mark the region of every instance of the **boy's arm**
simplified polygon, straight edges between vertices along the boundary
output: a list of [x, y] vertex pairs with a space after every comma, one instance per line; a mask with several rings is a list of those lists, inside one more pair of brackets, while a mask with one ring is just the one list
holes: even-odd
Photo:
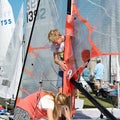
[[61, 62], [58, 58], [58, 53], [54, 53], [54, 60], [56, 64], [60, 65], [60, 61]]
[[58, 53], [54, 53], [54, 60], [56, 64], [58, 64], [63, 71], [67, 70], [67, 66], [64, 61], [58, 59]]

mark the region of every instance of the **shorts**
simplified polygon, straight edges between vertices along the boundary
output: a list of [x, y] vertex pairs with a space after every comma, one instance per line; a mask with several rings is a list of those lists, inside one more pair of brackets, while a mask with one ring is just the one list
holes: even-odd
[[18, 107], [16, 107], [14, 113], [14, 115], [13, 120], [30, 120], [30, 117], [28, 112]]
[[58, 77], [56, 86], [58, 87], [58, 88], [63, 86], [63, 71], [60, 70], [58, 73]]

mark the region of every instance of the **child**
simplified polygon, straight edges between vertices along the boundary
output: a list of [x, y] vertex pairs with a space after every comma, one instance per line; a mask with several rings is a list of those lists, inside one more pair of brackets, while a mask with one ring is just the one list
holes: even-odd
[[52, 29], [48, 34], [48, 38], [50, 42], [52, 42], [51, 48], [53, 52], [54, 58], [55, 63], [59, 65], [60, 69], [59, 67], [58, 78], [57, 82], [58, 92], [62, 92], [63, 78], [63, 71], [67, 70], [67, 66], [64, 61], [64, 48], [65, 36], [61, 35], [61, 33], [56, 29]]
[[40, 119], [57, 120], [63, 115], [65, 116], [66, 120], [70, 120], [70, 111], [68, 106], [69, 102], [68, 98], [65, 94], [61, 93], [59, 93], [55, 95], [53, 92], [49, 91], [38, 91], [34, 93], [21, 100], [17, 103], [14, 113], [14, 118], [12, 119], [17, 120], [33, 120]]

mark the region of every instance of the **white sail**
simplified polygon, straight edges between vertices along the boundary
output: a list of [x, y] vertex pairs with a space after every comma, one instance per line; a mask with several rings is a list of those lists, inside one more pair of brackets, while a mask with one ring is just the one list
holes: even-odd
[[8, 47], [8, 48], [3, 64], [3, 71], [0, 77], [0, 89], [1, 87], [0, 93], [0, 97], [5, 98], [15, 98], [16, 95], [19, 82], [22, 68], [22, 48], [23, 32], [23, 18], [24, 20], [23, 13], [23, 5], [22, 5], [18, 18], [15, 28], [12, 38]]
[[[22, 89], [22, 97], [26, 96], [26, 93], [32, 93], [37, 90], [38, 90], [40, 80], [43, 80], [42, 88], [46, 90], [52, 90], [56, 92], [57, 90], [56, 84], [57, 78], [57, 76], [58, 66], [54, 63], [53, 58], [53, 54], [50, 49], [51, 43], [49, 43], [47, 36], [48, 32], [53, 28], [57, 28], [61, 31], [63, 32], [65, 31], [64, 27], [65, 23], [66, 9], [67, 5], [65, 3], [67, 2], [63, 0], [62, 1], [56, 0], [58, 1], [50, 0], [41, 0], [39, 5], [38, 12], [36, 17], [35, 24], [34, 23], [35, 16], [38, 3], [39, 0], [34, 1], [34, 2], [31, 0], [27, 1], [26, 16], [26, 23], [24, 39], [26, 45], [25, 49], [27, 47], [29, 39], [31, 42], [29, 48], [31, 48], [32, 52], [28, 51], [27, 58], [25, 65], [23, 76], [21, 81], [20, 90], [19, 94], [20, 93]], [[61, 8], [57, 6], [62, 6], [60, 5], [64, 6], [64, 14], [62, 14]], [[62, 24], [58, 24], [58, 22], [62, 22]], [[60, 19], [57, 18], [59, 17]], [[33, 33], [32, 31], [33, 28]], [[31, 38], [29, 37], [32, 36]], [[46, 59], [48, 60], [43, 60]]]
[[[12, 36], [14, 29], [15, 25], [13, 13], [12, 8], [8, 0], [0, 0], [0, 66], [2, 62], [3, 61], [7, 51], [8, 46]], [[0, 69], [1, 70], [2, 70], [1, 66]]]

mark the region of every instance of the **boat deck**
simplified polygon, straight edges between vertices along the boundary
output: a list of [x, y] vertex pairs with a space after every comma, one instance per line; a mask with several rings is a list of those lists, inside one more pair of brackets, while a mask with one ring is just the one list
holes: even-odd
[[[104, 116], [101, 116], [101, 112], [96, 108], [92, 108], [88, 109], [83, 109], [79, 110], [81, 109], [75, 111], [77, 112], [75, 113], [72, 120], [107, 120], [106, 116], [102, 115]], [[108, 108], [109, 112], [110, 112], [118, 119], [120, 119], [120, 109], [114, 108]]]
[[[109, 120], [104, 116], [105, 115], [101, 116], [101, 112], [96, 108], [92, 108], [88, 109], [80, 109], [76, 110], [76, 111], [72, 119], [70, 120]], [[118, 119], [120, 119], [120, 109], [114, 108], [108, 108], [109, 111]], [[6, 115], [0, 115], [0, 120], [11, 120], [13, 119], [8, 119], [10, 118]]]

